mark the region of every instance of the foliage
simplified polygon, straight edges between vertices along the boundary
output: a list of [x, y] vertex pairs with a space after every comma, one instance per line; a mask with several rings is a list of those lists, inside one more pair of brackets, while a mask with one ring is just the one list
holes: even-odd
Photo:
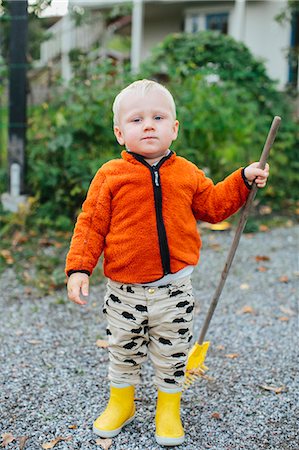
[[[51, 36], [47, 33], [45, 33], [44, 27], [47, 23], [47, 19], [41, 20], [39, 17], [43, 10], [47, 8], [51, 4], [52, 0], [36, 0], [28, 6], [28, 62], [39, 59], [39, 54], [40, 44]], [[0, 54], [8, 61], [9, 38], [11, 15], [10, 17], [9, 0], [0, 0]]]
[[119, 149], [112, 130], [112, 112], [111, 107], [113, 99], [120, 88], [125, 83], [123, 74], [108, 61], [103, 61], [102, 66], [86, 74], [89, 77], [84, 80], [75, 77], [66, 89], [60, 88], [50, 104], [45, 103], [38, 107], [34, 107], [29, 114], [28, 177], [27, 179], [31, 194], [38, 197], [39, 207], [36, 212], [36, 220], [40, 225], [49, 226], [54, 223], [57, 228], [67, 229], [73, 221], [74, 217], [84, 198], [90, 182], [98, 168], [105, 162], [111, 158], [119, 155]]
[[[291, 118], [287, 100], [284, 95], [276, 90], [274, 82], [267, 77], [263, 64], [256, 61], [245, 47], [226, 36], [213, 35], [202, 33], [191, 38], [187, 35], [177, 35], [166, 38], [135, 78], [158, 77], [157, 68], [162, 68], [167, 76], [167, 85], [175, 97], [181, 126], [179, 137], [172, 148], [205, 169], [216, 182], [233, 170], [258, 158], [274, 115], [281, 115], [283, 120], [271, 157], [271, 179], [265, 193], [270, 198], [273, 209], [287, 207], [292, 199], [296, 198], [299, 168], [295, 150], [298, 146], [298, 128]], [[67, 88], [59, 84], [52, 93], [52, 101], [33, 108], [29, 113], [28, 149], [28, 169], [27, 184], [31, 194], [36, 200], [34, 215], [35, 226], [54, 227], [66, 230], [70, 228], [86, 194], [90, 181], [97, 170], [107, 160], [119, 156], [120, 150], [112, 131], [112, 102], [119, 90], [133, 80], [123, 66], [103, 58], [98, 68], [86, 61], [77, 67], [76, 75]]]
[[219, 77], [220, 81], [234, 83], [239, 88], [245, 88], [259, 104], [262, 110], [269, 111], [273, 102], [279, 98], [275, 82], [268, 77], [264, 63], [253, 57], [249, 49], [242, 43], [235, 40], [229, 36], [212, 31], [204, 31], [192, 34], [183, 33], [168, 35], [165, 40], [154, 49], [151, 56], [143, 65], [142, 72], [149, 77], [162, 75], [170, 80], [177, 79], [183, 80], [198, 73], [206, 77]]
[[231, 37], [209, 31], [192, 34], [175, 34], [169, 36], [153, 50], [152, 55], [143, 65], [142, 76], [166, 81], [176, 100], [181, 128], [181, 134], [175, 146], [181, 153], [203, 167], [207, 167], [213, 179], [219, 180], [237, 166], [246, 164], [259, 157], [273, 117], [277, 115], [282, 116], [282, 123], [271, 154], [271, 174], [270, 185], [265, 192], [279, 208], [288, 206], [290, 199], [295, 199], [298, 191], [299, 171], [298, 155], [299, 141], [298, 125], [292, 116], [291, 103], [286, 94], [277, 90], [275, 82], [268, 77], [264, 64], [253, 57], [248, 48]]

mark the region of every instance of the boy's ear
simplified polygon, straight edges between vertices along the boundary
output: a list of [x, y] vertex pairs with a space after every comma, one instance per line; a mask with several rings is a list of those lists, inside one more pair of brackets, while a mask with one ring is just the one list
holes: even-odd
[[117, 126], [114, 126], [114, 133], [118, 142], [120, 145], [124, 145], [125, 142], [123, 136], [121, 129]]
[[174, 136], [173, 140], [177, 140], [176, 139], [178, 135], [179, 127], [179, 121], [177, 120], [175, 120], [173, 128]]

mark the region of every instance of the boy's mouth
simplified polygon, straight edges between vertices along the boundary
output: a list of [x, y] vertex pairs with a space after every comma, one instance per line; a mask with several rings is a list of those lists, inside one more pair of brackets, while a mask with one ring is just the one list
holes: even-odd
[[158, 139], [154, 136], [145, 136], [147, 137], [143, 137], [142, 140], [143, 140]]

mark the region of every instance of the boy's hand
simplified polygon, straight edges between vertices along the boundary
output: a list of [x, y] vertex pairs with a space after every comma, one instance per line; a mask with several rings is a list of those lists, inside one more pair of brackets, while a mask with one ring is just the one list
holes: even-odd
[[262, 188], [266, 186], [268, 175], [269, 177], [269, 166], [267, 163], [264, 170], [258, 168], [259, 163], [257, 162], [251, 164], [244, 169], [244, 174], [250, 184], [251, 184], [254, 180], [258, 188]]
[[67, 285], [67, 290], [69, 299], [73, 302], [78, 304], [82, 306], [87, 304], [87, 302], [86, 301], [81, 299], [80, 296], [80, 292], [81, 292], [83, 296], [88, 296], [89, 290], [89, 277], [87, 274], [79, 272], [74, 272], [76, 273], [71, 274], [68, 280]]

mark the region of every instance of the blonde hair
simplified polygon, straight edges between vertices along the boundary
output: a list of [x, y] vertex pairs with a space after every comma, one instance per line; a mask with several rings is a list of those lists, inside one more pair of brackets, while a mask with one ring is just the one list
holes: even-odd
[[143, 80], [138, 80], [132, 83], [122, 90], [116, 97], [113, 103], [112, 107], [114, 118], [114, 125], [119, 125], [119, 116], [120, 106], [123, 99], [126, 94], [132, 92], [136, 92], [143, 96], [147, 95], [151, 91], [155, 89], [160, 91], [165, 94], [168, 99], [172, 114], [174, 119], [176, 118], [176, 108], [174, 100], [172, 95], [166, 87], [159, 83], [152, 80], [142, 79]]

